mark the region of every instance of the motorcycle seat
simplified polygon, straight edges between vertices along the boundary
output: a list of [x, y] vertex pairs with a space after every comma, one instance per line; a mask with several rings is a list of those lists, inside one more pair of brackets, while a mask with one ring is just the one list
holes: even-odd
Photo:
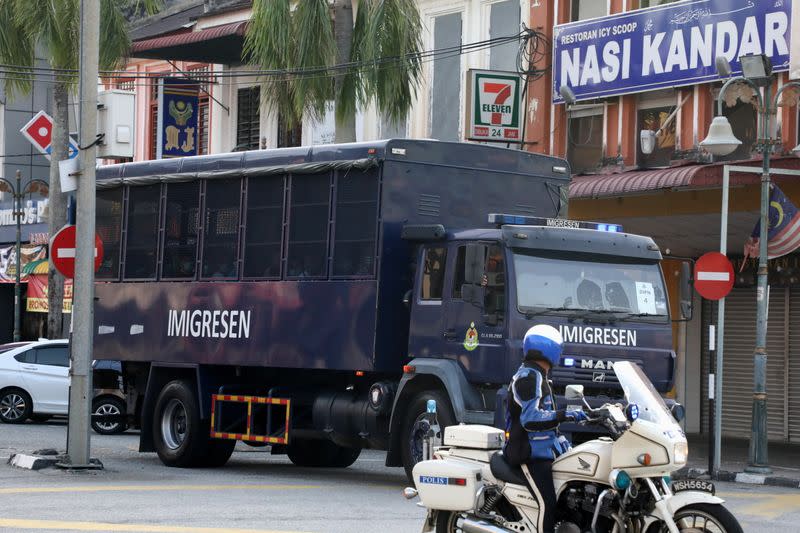
[[509, 465], [502, 452], [497, 452], [490, 458], [490, 469], [492, 473], [497, 479], [510, 483], [524, 486], [528, 486], [521, 468]]

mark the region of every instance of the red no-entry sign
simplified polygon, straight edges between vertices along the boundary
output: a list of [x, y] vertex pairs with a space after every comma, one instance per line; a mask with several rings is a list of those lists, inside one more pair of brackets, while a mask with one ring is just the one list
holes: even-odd
[[725, 255], [719, 252], [711, 252], [705, 254], [698, 259], [695, 266], [695, 288], [700, 295], [705, 298], [711, 300], [718, 300], [727, 296], [730, 292], [734, 284], [734, 272], [732, 264]]
[[[57, 270], [63, 274], [66, 278], [74, 278], [75, 270], [76, 246], [76, 226], [72, 225], [65, 226], [54, 235], [50, 243], [50, 259]], [[103, 247], [102, 242], [99, 236], [95, 235], [95, 244], [94, 271], [96, 272], [99, 268], [103, 258]]]

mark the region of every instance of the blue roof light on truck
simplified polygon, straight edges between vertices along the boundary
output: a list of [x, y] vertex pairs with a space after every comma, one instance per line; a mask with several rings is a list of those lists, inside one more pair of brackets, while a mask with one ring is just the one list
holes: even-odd
[[488, 215], [488, 223], [499, 226], [506, 225], [515, 225], [538, 226], [587, 229], [613, 233], [621, 233], [623, 230], [622, 225], [616, 224], [589, 222], [572, 220], [516, 215], [492, 213]]

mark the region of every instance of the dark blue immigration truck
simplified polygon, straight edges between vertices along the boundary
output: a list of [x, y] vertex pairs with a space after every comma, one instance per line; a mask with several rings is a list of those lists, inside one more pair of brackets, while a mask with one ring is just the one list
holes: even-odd
[[426, 401], [436, 399], [440, 423], [493, 423], [497, 390], [508, 381], [520, 362], [521, 337], [531, 324], [546, 323], [559, 327], [566, 341], [565, 355], [555, 374], [557, 388], [575, 382], [598, 394], [617, 394], [612, 362], [625, 359], [641, 364], [661, 392], [672, 388], [674, 359], [669, 311], [658, 248], [650, 238], [622, 233], [620, 226], [569, 221], [558, 216], [564, 209], [570, 169], [558, 158], [483, 145], [417, 140], [390, 141], [257, 151], [107, 166], [98, 171], [97, 228], [107, 250], [96, 284], [95, 358], [122, 360], [128, 411], [142, 426], [140, 450], [155, 451], [167, 466], [219, 466], [229, 459], [237, 439], [287, 455], [298, 465], [348, 467], [363, 448], [388, 450], [386, 465], [410, 467], [420, 458]]

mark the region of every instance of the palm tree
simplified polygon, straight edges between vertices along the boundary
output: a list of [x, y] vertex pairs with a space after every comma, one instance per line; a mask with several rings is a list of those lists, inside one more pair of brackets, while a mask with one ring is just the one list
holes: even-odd
[[[79, 52], [80, 0], [53, 0], [43, 1], [17, 0], [0, 0], [0, 63], [7, 65], [3, 81], [10, 96], [16, 93], [27, 93], [31, 91], [37, 52], [42, 53], [54, 72], [52, 99], [53, 121], [49, 200], [49, 229], [51, 236], [66, 223], [66, 203], [60, 188], [58, 161], [66, 159], [69, 139], [68, 116], [68, 94], [76, 89]], [[162, 0], [101, 0], [100, 68], [110, 70], [120, 66], [128, 52], [130, 45], [124, 9], [141, 8], [153, 14], [160, 6]], [[48, 277], [48, 337], [62, 338], [62, 310], [64, 277], [54, 269], [51, 261]]]
[[327, 102], [336, 101], [336, 142], [355, 142], [355, 116], [357, 108], [373, 102], [381, 114], [393, 121], [403, 120], [410, 108], [421, 77], [421, 20], [414, 0], [357, 0], [355, 22], [353, 16], [354, 0], [254, 0], [242, 58], [259, 69], [284, 71], [279, 75], [264, 76], [265, 90], [261, 92], [264, 101], [283, 114], [288, 123], [296, 123], [305, 115], [318, 119], [324, 114]]

